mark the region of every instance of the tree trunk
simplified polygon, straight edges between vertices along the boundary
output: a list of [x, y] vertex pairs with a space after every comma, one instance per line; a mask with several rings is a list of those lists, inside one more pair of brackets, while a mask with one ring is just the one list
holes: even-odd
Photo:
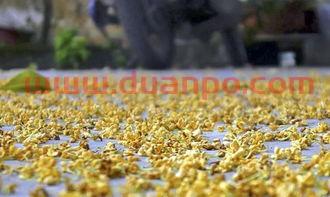
[[40, 40], [39, 40], [41, 44], [45, 45], [49, 44], [48, 43], [51, 27], [51, 22], [53, 14], [53, 4], [52, 0], [43, 0], [43, 21], [41, 29]]

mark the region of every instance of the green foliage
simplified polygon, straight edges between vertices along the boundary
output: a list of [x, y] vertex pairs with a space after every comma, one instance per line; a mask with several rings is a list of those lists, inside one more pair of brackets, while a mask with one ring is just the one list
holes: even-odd
[[69, 29], [62, 31], [57, 34], [55, 40], [55, 59], [62, 69], [63, 67], [68, 68], [68, 67], [72, 68], [78, 68], [80, 64], [81, 64], [86, 61], [90, 54], [87, 48], [87, 42], [85, 38], [81, 36], [79, 36], [77, 31], [72, 29]]
[[42, 91], [42, 92], [51, 90], [49, 83], [49, 81], [43, 76], [37, 73], [35, 69], [33, 68], [37, 67], [33, 64], [31, 64], [28, 68], [12, 78], [6, 83], [2, 86], [1, 85], [0, 90], [4, 90], [18, 92], [33, 92]]
[[261, 11], [265, 13], [272, 14], [274, 14], [280, 12], [284, 7], [286, 3], [287, 2], [276, 0], [265, 0], [267, 1], [262, 1], [262, 3], [260, 7]]
[[126, 66], [128, 62], [128, 58], [127, 55], [124, 50], [120, 43], [113, 40], [108, 40], [107, 45], [106, 44], [105, 49], [109, 50], [113, 60], [113, 62], [116, 66], [120, 67], [124, 67]]
[[114, 63], [115, 64], [117, 65], [115, 66], [124, 67], [127, 65], [128, 61], [127, 57], [122, 50], [118, 49], [113, 51], [112, 50], [112, 54]]

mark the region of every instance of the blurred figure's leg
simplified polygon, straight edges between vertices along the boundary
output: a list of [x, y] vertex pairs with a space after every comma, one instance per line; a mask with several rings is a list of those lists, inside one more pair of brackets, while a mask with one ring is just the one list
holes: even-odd
[[230, 56], [231, 61], [234, 66], [242, 66], [248, 63], [246, 52], [243, 40], [238, 30], [238, 28], [232, 28], [234, 29], [229, 29], [222, 31], [223, 40], [228, 52], [229, 58]]
[[139, 59], [139, 61], [145, 68], [156, 69], [164, 69], [170, 67], [172, 62], [173, 56], [173, 48], [174, 41], [173, 36], [174, 36], [172, 27], [170, 23], [169, 18], [160, 17], [158, 21], [158, 25], [164, 31], [158, 32], [156, 29], [155, 32], [150, 31], [150, 25], [148, 21], [148, 13], [146, 13], [146, 9], [149, 7], [145, 7], [144, 1], [138, 0], [119, 0], [115, 2], [121, 24], [125, 31], [127, 37], [129, 41], [131, 48]]
[[[224, 45], [225, 45], [230, 59], [232, 64], [236, 66], [240, 66], [244, 65], [248, 63], [246, 52], [244, 44], [243, 39], [238, 29], [238, 26], [240, 22], [242, 13], [242, 7], [240, 1], [236, 0], [209, 0], [209, 4], [214, 11], [216, 11], [216, 16], [211, 19], [204, 22], [198, 25], [200, 29], [204, 29], [209, 32], [217, 31], [222, 33]], [[210, 34], [208, 33], [203, 35], [206, 36]]]

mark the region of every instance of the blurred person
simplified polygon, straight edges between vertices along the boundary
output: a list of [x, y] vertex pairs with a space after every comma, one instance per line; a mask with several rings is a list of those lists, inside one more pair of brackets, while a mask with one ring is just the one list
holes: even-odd
[[110, 11], [113, 4], [113, 0], [108, 1], [96, 0], [89, 0], [88, 5], [88, 13], [94, 23], [99, 30], [105, 38], [109, 39], [109, 36], [106, 30], [107, 25], [112, 24], [110, 23], [115, 23], [115, 24], [119, 23], [118, 18], [111, 14]]
[[241, 18], [241, 3], [237, 0], [137, 0], [90, 0], [88, 10], [91, 17], [96, 25], [105, 36], [107, 36], [105, 29], [106, 25], [112, 20], [109, 16], [109, 8], [115, 8], [120, 22], [124, 29], [127, 37], [133, 50], [141, 63], [148, 68], [157, 68], [162, 69], [170, 66], [174, 55], [175, 47], [174, 43], [176, 30], [180, 25], [188, 23], [192, 26], [193, 30], [191, 33], [195, 35], [202, 40], [208, 40], [212, 32], [218, 31], [222, 33], [223, 40], [231, 60], [234, 65], [244, 65], [247, 61], [246, 55], [242, 39], [238, 30], [238, 25]]

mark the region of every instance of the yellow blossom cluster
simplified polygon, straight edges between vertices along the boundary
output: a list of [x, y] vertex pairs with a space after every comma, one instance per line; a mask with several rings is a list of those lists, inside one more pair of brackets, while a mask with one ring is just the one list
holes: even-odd
[[[131, 94], [115, 95], [63, 95], [52, 92], [47, 94], [26, 94], [0, 91], [0, 176], [9, 174], [18, 177], [24, 181], [31, 179], [41, 183], [28, 191], [32, 197], [49, 197], [48, 185], [59, 185], [64, 183], [65, 188], [56, 194], [62, 197], [89, 196], [94, 197], [115, 195], [116, 188], [112, 187], [111, 182], [125, 178], [125, 183], [119, 186], [119, 193], [125, 196], [145, 195], [156, 196], [257, 196], [330, 196], [330, 154], [329, 150], [330, 138], [330, 77], [319, 77], [316, 81], [314, 94], [293, 94], [288, 91], [281, 94], [222, 94], [212, 95], [206, 100], [199, 95], [189, 93], [174, 95]], [[14, 193], [19, 186], [13, 183], [3, 183], [1, 187], [1, 193]], [[23, 162], [23, 166], [11, 166], [8, 161]], [[307, 157], [305, 152], [316, 147], [320, 148]], [[309, 124], [310, 119], [318, 120], [315, 125]], [[276, 145], [269, 149], [269, 143]], [[287, 142], [289, 147], [280, 145]]]

